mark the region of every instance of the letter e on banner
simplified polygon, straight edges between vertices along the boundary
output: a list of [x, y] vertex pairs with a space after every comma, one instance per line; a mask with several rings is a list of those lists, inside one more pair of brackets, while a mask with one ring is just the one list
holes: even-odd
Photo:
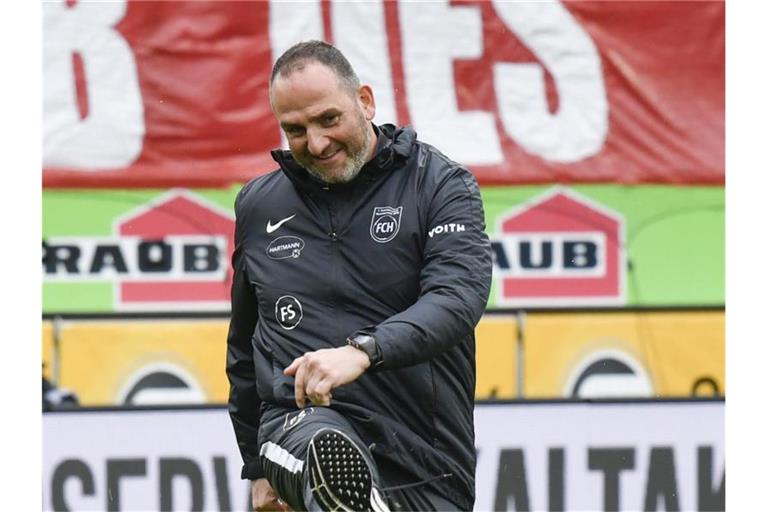
[[453, 159], [468, 165], [495, 165], [503, 162], [503, 156], [493, 114], [484, 110], [460, 111], [458, 107], [453, 69], [454, 59], [477, 59], [483, 55], [483, 42], [482, 19], [478, 8], [473, 6], [454, 6], [446, 0], [431, 2], [398, 2], [403, 48], [403, 64], [408, 94], [408, 107], [414, 127], [423, 140], [449, 151]]

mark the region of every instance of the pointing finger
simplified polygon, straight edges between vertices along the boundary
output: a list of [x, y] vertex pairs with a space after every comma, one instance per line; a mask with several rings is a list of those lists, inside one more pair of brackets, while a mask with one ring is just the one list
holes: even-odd
[[304, 359], [304, 356], [300, 356], [292, 361], [290, 365], [284, 369], [284, 375], [291, 376], [295, 374], [297, 369], [302, 363]]
[[296, 403], [299, 408], [304, 408], [306, 402], [305, 397], [305, 379], [307, 370], [305, 365], [300, 364], [295, 371], [295, 380], [294, 384], [295, 396]]

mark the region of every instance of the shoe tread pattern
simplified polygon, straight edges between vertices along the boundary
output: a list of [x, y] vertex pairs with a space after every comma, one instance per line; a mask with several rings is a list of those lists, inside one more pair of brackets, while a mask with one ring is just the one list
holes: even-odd
[[309, 479], [314, 497], [325, 511], [359, 511], [372, 512], [371, 498], [372, 488], [371, 474], [366, 462], [357, 446], [343, 434], [334, 430], [317, 433], [311, 441], [308, 456]]

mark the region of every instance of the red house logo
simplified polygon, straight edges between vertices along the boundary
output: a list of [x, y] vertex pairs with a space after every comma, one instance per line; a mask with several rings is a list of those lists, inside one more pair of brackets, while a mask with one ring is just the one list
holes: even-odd
[[125, 279], [115, 284], [115, 310], [228, 310], [231, 276], [229, 263], [234, 247], [234, 219], [232, 213], [185, 190], [172, 190], [157, 199], [115, 220], [114, 234], [124, 239], [137, 240], [137, 250], [131, 252], [137, 260], [132, 266], [142, 271], [131, 279]]
[[494, 258], [494, 274], [497, 292], [495, 305], [515, 307], [599, 305], [617, 305], [625, 303], [625, 279], [624, 220], [622, 216], [568, 189], [556, 187], [499, 217], [497, 235], [491, 240]]

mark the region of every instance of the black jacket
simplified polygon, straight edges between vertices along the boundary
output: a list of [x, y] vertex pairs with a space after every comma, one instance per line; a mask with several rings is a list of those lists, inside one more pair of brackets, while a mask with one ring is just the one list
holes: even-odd
[[473, 414], [475, 378], [475, 350], [474, 329], [485, 308], [491, 281], [491, 256], [478, 185], [470, 172], [432, 147], [417, 140], [414, 130], [384, 125], [375, 129], [379, 135], [375, 156], [349, 184], [326, 185], [313, 178], [285, 151], [272, 152], [281, 169], [252, 180], [241, 190], [235, 202], [236, 222], [231, 322], [228, 337], [227, 371], [230, 382], [229, 410], [244, 463], [242, 478], [260, 478], [258, 427], [261, 415], [273, 404], [295, 409], [293, 379], [281, 373], [293, 359], [308, 351], [345, 345], [347, 337], [358, 332], [375, 336], [384, 362], [348, 385], [334, 390], [331, 406], [346, 415], [366, 443], [374, 444], [373, 456], [399, 468], [404, 480], [389, 485], [431, 480], [428, 485], [470, 510], [473, 506], [475, 463]]

